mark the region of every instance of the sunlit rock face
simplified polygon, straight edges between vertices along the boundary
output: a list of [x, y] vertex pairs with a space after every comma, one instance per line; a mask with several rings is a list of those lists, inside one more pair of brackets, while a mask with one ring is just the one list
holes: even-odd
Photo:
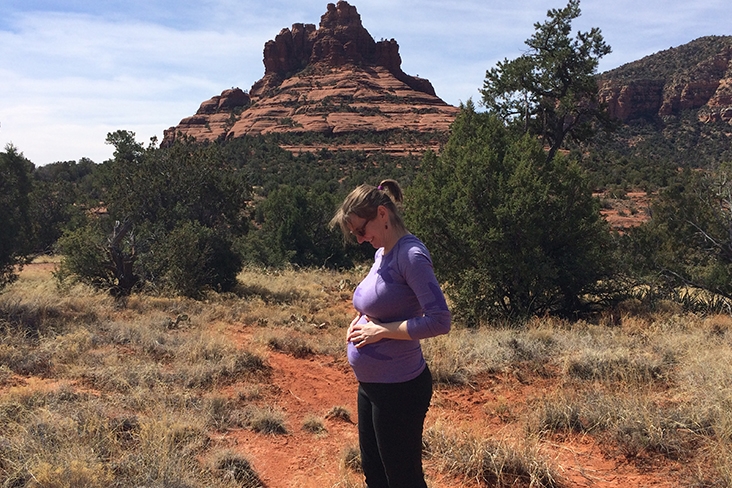
[[[438, 98], [432, 85], [428, 80], [406, 74], [402, 70], [398, 44], [394, 39], [375, 41], [363, 26], [356, 8], [343, 0], [335, 4], [329, 4], [318, 26], [299, 23], [284, 29], [264, 46], [263, 59], [265, 70], [263, 78], [256, 82], [247, 93], [239, 89], [230, 89], [202, 103], [195, 115], [185, 118], [176, 126], [165, 131], [164, 146], [182, 135], [205, 141], [273, 133], [320, 133], [333, 135], [364, 132], [408, 131], [446, 133], [459, 110]], [[428, 147], [414, 148], [417, 152]]]
[[732, 36], [712, 36], [698, 39], [682, 46], [657, 53], [601, 75], [599, 81], [599, 93], [601, 101], [605, 102], [611, 115], [624, 121], [640, 118], [671, 117], [690, 110], [697, 112], [697, 117], [701, 122], [732, 121]]

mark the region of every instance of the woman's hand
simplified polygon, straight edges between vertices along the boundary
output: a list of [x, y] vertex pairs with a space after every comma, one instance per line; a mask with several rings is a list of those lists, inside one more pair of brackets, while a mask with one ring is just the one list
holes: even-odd
[[363, 316], [360, 314], [353, 319], [348, 329], [347, 336], [347, 341], [352, 342], [358, 348], [362, 347], [365, 345], [377, 342], [382, 339], [382, 335], [388, 330], [381, 324], [373, 321], [368, 317], [366, 316], [367, 323], [358, 323]]
[[353, 329], [356, 324], [360, 319], [363, 315], [359, 313], [357, 313], [356, 317], [353, 319], [348, 328], [347, 333], [347, 341], [351, 343], [351, 338]]
[[[348, 329], [347, 336], [347, 341], [353, 343], [358, 348], [362, 347], [365, 345], [375, 343], [385, 338], [401, 340], [411, 340], [407, 328], [407, 321], [397, 322], [383, 323], [379, 321], [375, 321], [369, 317], [359, 313], [352, 321]], [[364, 323], [358, 323], [364, 317], [368, 320]]]

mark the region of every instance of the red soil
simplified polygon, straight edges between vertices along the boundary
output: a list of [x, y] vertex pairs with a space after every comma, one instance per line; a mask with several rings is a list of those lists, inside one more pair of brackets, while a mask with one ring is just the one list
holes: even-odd
[[[288, 431], [287, 435], [271, 435], [256, 433], [246, 429], [235, 429], [215, 434], [212, 438], [219, 448], [229, 448], [247, 458], [268, 488], [322, 488], [343, 486], [345, 468], [341, 467], [345, 449], [357, 447], [356, 381], [344, 357], [314, 356], [299, 358], [270, 350], [267, 360], [272, 369], [271, 384], [263, 388], [264, 403], [284, 411]], [[479, 438], [511, 442], [525, 437], [520, 420], [532, 407], [532, 402], [550, 395], [558, 386], [556, 378], [506, 373], [479, 377], [469, 386], [454, 387], [437, 385], [426, 421], [427, 428], [437, 424], [465, 431]], [[613, 449], [612, 443], [589, 435], [564, 435], [542, 440], [541, 454], [549, 461], [563, 488], [682, 487], [687, 467], [664, 458], [655, 457], [642, 463], [637, 459], [629, 460]], [[475, 481], [440, 474], [436, 460], [426, 459], [425, 468], [430, 488], [480, 487]], [[246, 345], [252, 341], [252, 327], [239, 325], [228, 328], [232, 343]], [[309, 417], [321, 418], [327, 431], [323, 434], [314, 434], [303, 429], [303, 421]], [[333, 407], [344, 407], [351, 415], [351, 421], [325, 417]], [[48, 272], [51, 263], [27, 266], [23, 273]], [[219, 393], [233, 397], [237, 394], [233, 386]], [[17, 378], [21, 383], [28, 384], [33, 378]]]
[[[247, 457], [268, 488], [316, 488], [335, 487], [343, 478], [342, 458], [345, 448], [357, 446], [356, 381], [345, 360], [318, 356], [302, 359], [271, 351], [268, 360], [273, 370], [271, 396], [265, 401], [286, 412], [288, 435], [265, 435], [242, 429], [223, 433], [219, 439], [220, 445], [227, 446]], [[485, 376], [470, 386], [457, 387], [437, 386], [426, 422], [426, 428], [438, 424], [467, 431], [482, 438], [502, 440], [510, 444], [512, 439], [521, 439], [525, 435], [518, 421], [531, 406], [531, 402], [548, 395], [557, 385], [552, 383], [556, 379], [528, 378], [521, 375], [506, 374]], [[614, 453], [598, 439], [587, 435], [569, 435], [542, 441], [542, 454], [555, 469], [561, 486], [568, 488], [674, 487], [681, 486], [681, 464], [663, 459], [649, 460], [649, 465], [643, 465]], [[322, 418], [334, 406], [343, 406], [351, 413], [353, 422], [325, 418], [326, 435], [316, 435], [302, 429], [303, 420], [310, 415]], [[424, 464], [430, 488], [448, 488], [482, 486], [473, 481], [439, 474], [435, 461], [427, 459]], [[231, 333], [235, 342], [247, 342], [249, 338], [245, 327]]]
[[648, 194], [644, 192], [628, 192], [625, 198], [620, 199], [616, 199], [605, 197], [601, 194], [596, 194], [609, 204], [608, 208], [602, 208], [601, 213], [608, 222], [612, 229], [622, 232], [630, 228], [635, 227], [649, 220], [650, 216], [650, 199]]

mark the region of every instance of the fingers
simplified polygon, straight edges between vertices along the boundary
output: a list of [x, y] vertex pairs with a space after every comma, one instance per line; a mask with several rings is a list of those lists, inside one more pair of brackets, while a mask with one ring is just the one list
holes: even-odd
[[368, 337], [363, 327], [359, 324], [349, 328], [349, 332], [347, 336], [347, 341], [353, 343], [357, 348], [361, 347], [367, 343]]
[[347, 339], [348, 343], [353, 341], [353, 337], [356, 332], [355, 326], [356, 326], [362, 315], [359, 313], [357, 313], [356, 317], [353, 319], [349, 326], [347, 330]]
[[351, 328], [359, 321], [362, 316], [362, 314], [358, 313], [354, 319], [352, 321], [349, 327]]
[[363, 332], [360, 327], [355, 327], [350, 329], [346, 339], [350, 342], [360, 342], [364, 340], [365, 338]]
[[[367, 326], [371, 321], [370, 317], [363, 315], [359, 313], [353, 320], [348, 328], [347, 337], [347, 341], [353, 343], [358, 348], [368, 344], [370, 336], [371, 335]], [[358, 322], [363, 318], [367, 319], [366, 322], [362, 324]]]

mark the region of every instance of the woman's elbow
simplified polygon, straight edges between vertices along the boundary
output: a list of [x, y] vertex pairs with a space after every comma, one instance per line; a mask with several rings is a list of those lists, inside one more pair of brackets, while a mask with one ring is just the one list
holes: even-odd
[[440, 318], [437, 329], [437, 335], [441, 335], [446, 334], [451, 330], [451, 315], [449, 311], [445, 311]]

